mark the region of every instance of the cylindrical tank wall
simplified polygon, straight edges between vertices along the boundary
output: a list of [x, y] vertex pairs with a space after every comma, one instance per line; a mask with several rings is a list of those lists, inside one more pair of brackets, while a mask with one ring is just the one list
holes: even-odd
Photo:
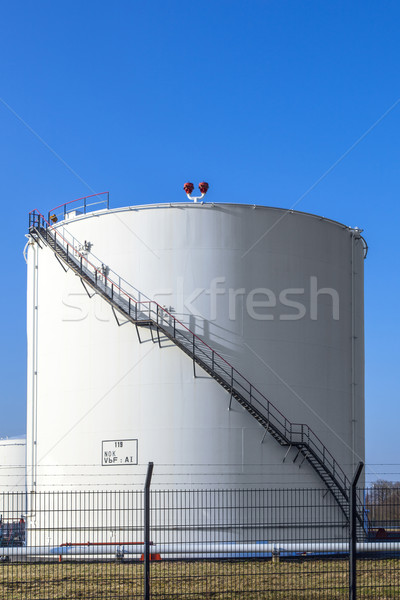
[[[348, 227], [312, 215], [244, 205], [179, 204], [137, 207], [94, 213], [61, 223], [58, 229], [90, 243], [92, 253], [144, 294], [166, 306], [264, 393], [293, 422], [308, 423], [350, 477], [355, 463], [364, 458], [363, 243]], [[30, 245], [28, 257], [28, 489], [122, 488], [142, 485], [148, 460], [156, 464], [154, 484], [159, 487], [320, 487], [322, 482], [307, 463], [293, 462], [297, 451], [280, 447], [247, 412], [234, 402], [229, 410], [229, 394], [198, 368], [194, 377], [192, 361], [170, 342], [153, 340], [147, 330], [137, 330], [119, 315], [119, 326], [109, 306], [98, 296], [90, 298], [76, 275], [64, 271], [49, 248]], [[107, 457], [116, 457], [116, 462], [106, 462]]]
[[18, 521], [23, 514], [24, 516], [26, 509], [26, 471], [25, 467], [26, 455], [26, 440], [22, 438], [0, 439], [0, 521], [7, 523]]
[[26, 451], [26, 438], [9, 438], [0, 440], [0, 492], [21, 492], [25, 491], [25, 473]]

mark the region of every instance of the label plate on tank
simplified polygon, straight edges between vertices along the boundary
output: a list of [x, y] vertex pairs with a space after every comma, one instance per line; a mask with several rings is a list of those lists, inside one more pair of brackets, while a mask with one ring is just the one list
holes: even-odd
[[113, 466], [134, 465], [138, 464], [138, 439], [125, 439], [123, 440], [108, 440], [102, 441], [102, 466]]

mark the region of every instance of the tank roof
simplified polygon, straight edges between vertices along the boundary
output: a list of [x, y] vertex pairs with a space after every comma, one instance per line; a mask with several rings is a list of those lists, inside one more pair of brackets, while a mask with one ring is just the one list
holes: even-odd
[[132, 205], [107, 209], [103, 209], [89, 212], [85, 214], [76, 214], [76, 216], [71, 216], [68, 220], [76, 220], [105, 214], [109, 214], [128, 211], [134, 211], [155, 209], [176, 208], [190, 208], [198, 210], [203, 209], [232, 207], [236, 207], [253, 210], [265, 210], [274, 211], [306, 217], [313, 218], [322, 221], [334, 224], [344, 229], [353, 230], [354, 228], [332, 219], [316, 214], [296, 210], [257, 204], [212, 202], [200, 201], [202, 202], [170, 202], [136, 205]]

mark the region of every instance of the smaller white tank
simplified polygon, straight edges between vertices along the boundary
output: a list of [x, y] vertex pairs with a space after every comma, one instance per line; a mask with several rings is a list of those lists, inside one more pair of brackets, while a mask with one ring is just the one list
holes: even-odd
[[22, 438], [0, 439], [0, 494], [11, 492], [25, 492], [25, 479], [26, 457], [26, 438]]
[[12, 438], [10, 439], [0, 439], [0, 520], [2, 524], [2, 530], [10, 524], [17, 522], [26, 512], [26, 438]]

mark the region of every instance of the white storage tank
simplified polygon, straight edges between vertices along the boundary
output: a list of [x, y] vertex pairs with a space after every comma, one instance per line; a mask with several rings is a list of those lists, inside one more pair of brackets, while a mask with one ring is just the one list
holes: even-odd
[[6, 534], [8, 530], [4, 533], [4, 527], [10, 528], [13, 523], [18, 523], [20, 519], [26, 513], [26, 439], [22, 437], [20, 438], [14, 438], [0, 439], [0, 528], [2, 539], [8, 539]]
[[[138, 206], [69, 215], [55, 226], [58, 235], [68, 239], [86, 260], [102, 265], [102, 269], [140, 300], [155, 299], [238, 370], [292, 422], [308, 424], [350, 479], [358, 460], [364, 460], [364, 384], [363, 265], [365, 245], [359, 231], [319, 216], [269, 207], [236, 204], [178, 203]], [[28, 491], [59, 489], [113, 489], [142, 488], [148, 461], [155, 462], [153, 485], [158, 488], [323, 487], [323, 481], [295, 447], [283, 447], [216, 382], [173, 343], [144, 328], [137, 328], [95, 294], [69, 269], [57, 259], [51, 247], [31, 241], [28, 252], [28, 390], [27, 473]]]
[[19, 438], [12, 438], [0, 439], [0, 493], [7, 492], [24, 492], [26, 483], [25, 478], [26, 446], [26, 440], [23, 436]]

